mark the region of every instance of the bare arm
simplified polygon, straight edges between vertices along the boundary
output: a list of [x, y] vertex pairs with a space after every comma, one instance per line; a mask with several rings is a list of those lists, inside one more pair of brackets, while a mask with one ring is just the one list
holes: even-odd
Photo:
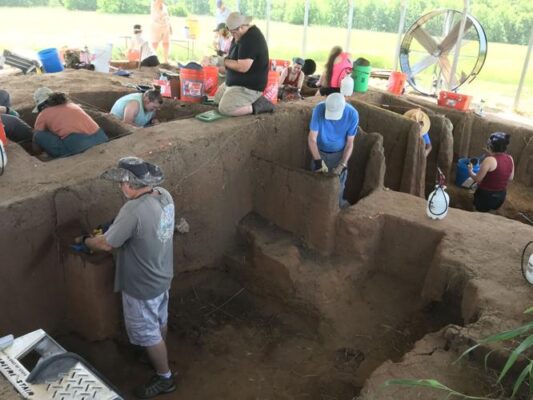
[[245, 73], [249, 71], [252, 65], [254, 60], [252, 59], [247, 59], [231, 60], [226, 58], [224, 61], [224, 65], [225, 67], [240, 73]]
[[101, 251], [108, 251], [108, 252], [112, 250], [112, 248], [107, 242], [104, 235], [98, 235], [98, 236], [86, 238], [84, 241], [85, 245], [89, 248], [94, 251], [98, 250]]
[[341, 161], [341, 164], [343, 164], [343, 166], [347, 166], [348, 160], [349, 160], [351, 156], [353, 151], [354, 141], [355, 136], [348, 136], [346, 140], [346, 142], [343, 154]]
[[497, 162], [495, 158], [489, 156], [484, 159], [480, 166], [480, 168], [477, 174], [473, 172], [472, 168], [472, 164], [468, 164], [468, 169], [469, 175], [476, 183], [480, 183], [484, 179], [486, 175], [489, 171], [493, 171], [497, 166]]
[[514, 178], [515, 167], [514, 166], [514, 161], [512, 157], [510, 157], [512, 165], [512, 169], [511, 174], [509, 178], [509, 181], [512, 181]]
[[283, 86], [283, 82], [284, 82], [288, 74], [288, 70], [286, 67], [281, 74], [280, 78], [279, 79], [279, 85], [280, 87]]
[[305, 76], [302, 72], [300, 72], [299, 77], [299, 79], [297, 85], [298, 90], [301, 90], [304, 82]]
[[429, 144], [425, 144], [425, 156], [427, 157], [431, 151], [432, 150], [432, 146], [429, 142]]
[[312, 129], [309, 133], [308, 138], [308, 146], [310, 150], [313, 160], [320, 160], [321, 158], [320, 153], [318, 149], [317, 142], [318, 132], [316, 131], [312, 131]]
[[136, 117], [139, 112], [139, 106], [138, 102], [134, 101], [130, 101], [126, 106], [124, 109], [123, 121], [128, 124], [135, 126], [137, 126], [134, 121]]

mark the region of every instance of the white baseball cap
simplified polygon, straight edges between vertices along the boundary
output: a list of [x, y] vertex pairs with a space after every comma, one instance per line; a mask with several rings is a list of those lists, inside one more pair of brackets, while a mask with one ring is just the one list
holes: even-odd
[[326, 99], [325, 106], [325, 118], [328, 120], [339, 120], [342, 118], [346, 103], [344, 96], [340, 93], [333, 93], [328, 95]]

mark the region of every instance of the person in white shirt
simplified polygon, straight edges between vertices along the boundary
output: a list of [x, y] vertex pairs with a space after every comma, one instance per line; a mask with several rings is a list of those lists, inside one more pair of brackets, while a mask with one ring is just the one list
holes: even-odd
[[141, 25], [137, 24], [134, 27], [134, 35], [132, 41], [128, 50], [128, 59], [133, 60], [140, 61], [142, 66], [154, 67], [159, 65], [160, 63], [157, 56], [155, 52], [147, 40], [145, 40], [142, 34], [142, 30]]
[[217, 6], [216, 15], [216, 22], [217, 26], [223, 23], [225, 24], [228, 17], [231, 12], [231, 10], [225, 6], [224, 2], [221, 0], [216, 0], [216, 8]]
[[168, 63], [168, 59], [170, 43], [170, 37], [172, 34], [172, 28], [170, 22], [170, 18], [167, 7], [164, 0], [152, 0], [151, 7], [151, 40], [153, 48], [156, 52], [160, 42], [162, 43], [163, 51], [163, 57], [164, 63]]

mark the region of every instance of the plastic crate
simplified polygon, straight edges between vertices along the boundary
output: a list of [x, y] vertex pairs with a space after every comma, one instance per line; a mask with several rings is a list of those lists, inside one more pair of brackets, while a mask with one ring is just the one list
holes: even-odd
[[468, 95], [445, 91], [439, 92], [438, 105], [441, 106], [452, 108], [462, 111], [468, 111], [472, 97]]

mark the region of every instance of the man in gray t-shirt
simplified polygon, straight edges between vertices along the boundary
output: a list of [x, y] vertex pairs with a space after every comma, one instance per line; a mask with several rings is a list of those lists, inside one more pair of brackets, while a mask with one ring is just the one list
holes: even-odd
[[118, 182], [124, 195], [128, 200], [123, 206], [107, 231], [102, 235], [81, 240], [89, 249], [109, 251], [116, 249], [115, 291], [121, 292], [126, 329], [131, 343], [145, 348], [156, 372], [150, 381], [135, 390], [135, 395], [140, 398], [151, 398], [163, 393], [169, 393], [176, 389], [174, 378], [169, 368], [167, 351], [165, 340], [167, 328], [169, 291], [173, 274], [173, 237], [175, 221], [173, 199], [168, 191], [156, 185], [163, 181], [163, 173], [159, 167], [135, 157], [127, 157], [119, 160], [118, 166], [103, 173], [102, 178]]

